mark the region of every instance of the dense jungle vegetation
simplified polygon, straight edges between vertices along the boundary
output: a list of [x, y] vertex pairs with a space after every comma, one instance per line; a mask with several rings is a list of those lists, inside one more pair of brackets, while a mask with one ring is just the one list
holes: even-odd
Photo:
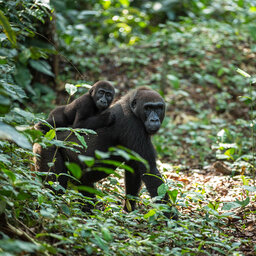
[[[256, 255], [256, 117], [256, 0], [250, 0], [132, 0], [0, 0], [0, 229], [0, 255], [8, 256], [13, 255]], [[40, 142], [43, 146], [74, 147], [55, 138], [55, 128], [45, 135], [32, 127], [40, 120], [45, 119], [54, 106], [67, 103], [84, 93], [98, 80], [109, 80], [116, 87], [117, 99], [133, 88], [146, 85], [162, 94], [167, 105], [165, 120], [159, 132], [152, 138], [157, 154], [159, 169], [164, 176], [171, 202], [179, 212], [179, 220], [166, 219], [161, 210], [161, 205], [151, 200], [144, 186], [141, 191], [136, 212], [125, 213], [121, 208], [124, 197], [123, 170], [118, 169], [108, 178], [97, 184], [97, 202], [86, 198], [71, 184], [64, 194], [55, 194], [45, 186], [45, 173], [34, 173], [32, 144]], [[67, 163], [71, 179], [80, 179], [82, 171], [78, 166]], [[85, 200], [94, 206], [91, 212], [83, 212], [82, 205]], [[88, 165], [93, 165], [95, 161], [107, 156], [98, 151], [95, 159], [87, 159]], [[58, 182], [48, 182], [57, 189]], [[130, 154], [119, 149], [120, 154]], [[77, 131], [70, 129], [79, 136]]]

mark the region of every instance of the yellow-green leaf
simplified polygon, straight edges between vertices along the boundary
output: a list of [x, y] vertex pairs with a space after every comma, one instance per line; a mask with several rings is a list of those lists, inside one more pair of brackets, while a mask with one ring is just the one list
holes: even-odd
[[10, 25], [9, 21], [8, 20], [2, 11], [0, 9], [0, 24], [3, 28], [3, 30], [9, 40], [12, 44], [13, 47], [16, 47], [17, 43], [16, 42], [16, 36]]
[[241, 69], [237, 68], [237, 70], [236, 71], [241, 75], [248, 78], [252, 76], [250, 75]]
[[151, 209], [149, 212], [144, 215], [145, 220], [146, 219], [154, 215], [155, 215], [156, 211], [155, 209]]

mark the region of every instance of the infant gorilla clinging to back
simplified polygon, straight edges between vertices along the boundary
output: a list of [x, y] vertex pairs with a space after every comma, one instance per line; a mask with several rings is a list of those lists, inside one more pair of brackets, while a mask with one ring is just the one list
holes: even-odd
[[[67, 127], [80, 128], [95, 129], [110, 125], [112, 121], [108, 114], [105, 115], [103, 114], [100, 119], [94, 117], [98, 114], [109, 107], [112, 102], [114, 98], [115, 92], [114, 88], [109, 82], [105, 81], [99, 81], [94, 84], [90, 90], [69, 104], [56, 107], [55, 109], [51, 111], [46, 121], [54, 127]], [[49, 131], [49, 127], [41, 122], [40, 122], [35, 125], [35, 129], [40, 130], [45, 133], [45, 132]]]

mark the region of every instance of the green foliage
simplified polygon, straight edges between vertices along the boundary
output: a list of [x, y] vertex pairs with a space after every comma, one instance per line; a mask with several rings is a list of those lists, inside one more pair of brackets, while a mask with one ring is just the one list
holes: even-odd
[[16, 47], [16, 36], [10, 25], [9, 21], [8, 20], [5, 16], [1, 10], [0, 12], [0, 25], [3, 27], [4, 31], [5, 34], [11, 43], [13, 47]]
[[[44, 1], [0, 1], [0, 196], [0, 254], [11, 255], [41, 254], [56, 255], [200, 255], [242, 255], [242, 248], [250, 245], [251, 241], [238, 237], [243, 222], [249, 213], [256, 214], [251, 205], [255, 203], [255, 186], [250, 184], [255, 174], [255, 134], [256, 130], [255, 111], [255, 38], [255, 2], [247, 0], [231, 1], [186, 0], [178, 1], [131, 1], [123, 0], [105, 1], [61, 0], [51, 1], [52, 7]], [[29, 127], [39, 120], [34, 114], [43, 109], [45, 115], [56, 95], [55, 89], [50, 85], [64, 85], [69, 96], [78, 95], [83, 87], [90, 88], [83, 80], [77, 81], [77, 75], [83, 75], [89, 83], [102, 79], [113, 80], [119, 93], [138, 85], [147, 85], [162, 92], [167, 104], [167, 116], [161, 129], [153, 138], [158, 156], [171, 164], [179, 177], [185, 169], [206, 167], [217, 159], [224, 161], [232, 170], [242, 174], [233, 178], [242, 182], [243, 193], [238, 194], [234, 200], [222, 202], [219, 192], [214, 200], [209, 200], [209, 195], [216, 193], [212, 188], [196, 187], [186, 190], [183, 182], [169, 178], [170, 172], [166, 171], [166, 183], [158, 188], [158, 199], [168, 192], [172, 205], [177, 207], [181, 217], [178, 221], [168, 220], [162, 213], [169, 210], [165, 205], [153, 203], [142, 188], [140, 198], [131, 198], [139, 204], [135, 212], [123, 213], [121, 202], [124, 198], [124, 186], [120, 178], [124, 170], [134, 172], [128, 165], [107, 159], [111, 155], [121, 155], [124, 159], [139, 161], [148, 168], [148, 164], [138, 155], [124, 148], [112, 148], [108, 153], [95, 151], [95, 157], [78, 156], [91, 169], [97, 168], [97, 163], [104, 163], [109, 167], [97, 169], [111, 175], [94, 189], [79, 184], [83, 171], [77, 164], [67, 162], [68, 174], [50, 172], [55, 159], [49, 165], [49, 172], [35, 174], [33, 170], [31, 145], [38, 141], [44, 146], [54, 145], [78, 152], [79, 147], [88, 148], [82, 135], [93, 132], [86, 129], [58, 128], [52, 127], [46, 135]], [[56, 131], [66, 131], [76, 135], [81, 145], [56, 140]], [[64, 174], [70, 178], [69, 189], [63, 189], [57, 181]], [[52, 69], [55, 54], [59, 56], [59, 73]], [[80, 191], [95, 193], [97, 200], [84, 197]], [[56, 182], [44, 180], [50, 175], [56, 176]], [[56, 48], [45, 38], [53, 38]], [[232, 226], [232, 222], [241, 223], [240, 227]], [[55, 187], [56, 194], [47, 187]], [[88, 207], [91, 211], [82, 211]]]

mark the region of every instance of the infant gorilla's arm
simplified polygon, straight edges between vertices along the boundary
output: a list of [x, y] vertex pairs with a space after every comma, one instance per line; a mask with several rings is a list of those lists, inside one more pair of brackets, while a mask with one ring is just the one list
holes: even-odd
[[110, 126], [115, 123], [115, 115], [110, 112], [107, 110], [95, 116], [90, 117], [86, 119], [78, 121], [79, 122], [74, 123], [72, 127], [75, 128], [85, 128], [95, 130], [101, 128]]

